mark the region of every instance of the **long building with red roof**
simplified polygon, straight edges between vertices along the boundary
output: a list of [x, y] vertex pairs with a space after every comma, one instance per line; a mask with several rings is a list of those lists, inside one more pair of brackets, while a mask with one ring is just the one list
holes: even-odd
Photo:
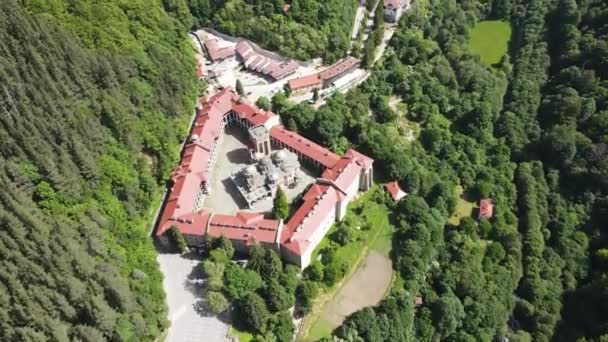
[[[241, 101], [238, 95], [230, 89], [225, 89], [208, 98], [202, 99], [188, 140], [184, 148], [181, 161], [171, 175], [171, 185], [156, 230], [156, 236], [164, 241], [166, 231], [173, 227], [181, 231], [190, 247], [200, 246], [205, 236], [217, 237], [224, 236], [232, 241], [237, 251], [245, 252], [255, 243], [277, 250], [284, 259], [303, 268], [309, 265], [312, 252], [333, 224], [344, 217], [348, 203], [353, 200], [358, 191], [366, 191], [371, 187], [373, 176], [373, 160], [350, 148], [342, 157], [304, 137], [283, 127], [278, 116]], [[268, 153], [268, 146], [278, 149], [286, 148], [322, 171], [321, 175], [303, 196], [303, 202], [287, 223], [265, 218], [263, 214], [242, 211], [232, 215], [208, 212], [201, 207], [210, 190], [208, 186], [218, 147], [222, 140], [225, 126], [233, 123], [245, 129], [267, 132], [258, 136], [267, 142], [254, 141], [252, 145], [265, 147], [262, 153]]]
[[287, 86], [291, 92], [306, 92], [328, 87], [336, 80], [359, 66], [360, 60], [350, 56], [340, 60], [335, 63], [324, 70], [314, 74], [303, 76], [289, 80]]

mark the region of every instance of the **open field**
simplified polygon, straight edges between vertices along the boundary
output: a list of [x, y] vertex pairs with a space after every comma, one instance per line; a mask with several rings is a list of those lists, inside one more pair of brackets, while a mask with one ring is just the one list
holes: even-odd
[[[335, 258], [347, 261], [352, 266], [342, 281], [330, 288], [318, 298], [312, 311], [306, 318], [301, 332], [299, 336], [301, 341], [315, 341], [330, 334], [336, 327], [340, 325], [346, 316], [364, 307], [377, 304], [384, 296], [391, 284], [393, 273], [392, 265], [389, 255], [392, 244], [393, 228], [389, 221], [389, 211], [387, 207], [373, 201], [372, 194], [368, 193], [350, 205], [346, 220], [362, 227], [356, 240], [341, 247], [336, 252]], [[335, 225], [313, 253], [313, 261], [319, 255], [319, 251], [329, 244], [329, 237], [335, 230]], [[377, 187], [371, 191], [383, 191]]]
[[347, 316], [362, 308], [375, 305], [381, 301], [385, 294], [391, 283], [393, 270], [391, 260], [386, 256], [376, 251], [371, 251], [359, 266], [354, 274], [345, 284], [331, 301], [327, 305], [319, 318], [312, 327], [305, 341], [315, 341], [329, 335], [334, 329], [340, 325]]
[[456, 209], [454, 214], [449, 218], [448, 223], [456, 226], [460, 224], [460, 220], [465, 217], [471, 217], [472, 213], [475, 206], [475, 203], [469, 199], [467, 199], [462, 187], [458, 185], [456, 192], [458, 197]]
[[480, 21], [471, 31], [469, 44], [472, 51], [480, 55], [483, 61], [490, 65], [493, 65], [499, 63], [501, 59], [508, 51], [508, 45], [511, 35], [511, 26], [507, 21], [494, 20], [492, 21]]

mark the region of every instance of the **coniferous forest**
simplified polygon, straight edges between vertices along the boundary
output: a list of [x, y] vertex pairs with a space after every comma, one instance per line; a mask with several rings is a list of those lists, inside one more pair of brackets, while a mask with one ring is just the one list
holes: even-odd
[[[348, 317], [331, 337], [343, 341], [502, 341], [608, 341], [608, 3], [603, 0], [417, 0], [412, 11], [403, 16], [385, 54], [362, 85], [345, 94], [336, 94], [317, 110], [306, 104], [292, 104], [282, 92], [272, 98], [271, 107], [288, 127], [341, 153], [352, 146], [374, 158], [378, 176], [398, 180], [410, 195], [392, 208], [395, 227], [391, 259], [399, 276], [387, 298], [376, 307], [363, 309]], [[262, 45], [302, 59], [320, 56], [330, 62], [345, 54], [355, 1], [291, 1], [291, 10], [285, 15], [282, 1], [232, 0], [136, 0], [80, 1], [3, 0], [0, 7], [0, 341], [121, 341], [154, 340], [168, 324], [160, 275], [148, 231], [162, 185], [178, 157], [178, 142], [185, 134], [197, 90], [194, 51], [186, 35], [190, 28], [208, 24], [228, 33], [246, 36]], [[512, 28], [508, 54], [496, 65], [488, 65], [468, 47], [470, 31], [482, 20], [505, 20]], [[495, 205], [492, 219], [449, 221], [458, 206], [460, 188], [468, 198], [490, 197]], [[403, 104], [397, 111], [388, 104], [396, 97]], [[413, 126], [415, 140], [405, 133]], [[415, 308], [416, 295], [424, 300]]]
[[159, 185], [176, 161], [178, 137], [183, 136], [195, 96], [194, 56], [183, 26], [149, 1], [29, 1], [8, 0], [0, 2], [0, 234], [0, 341], [127, 341], [155, 339], [166, 326], [166, 312], [160, 274], [149, 234], [151, 212], [159, 201]]

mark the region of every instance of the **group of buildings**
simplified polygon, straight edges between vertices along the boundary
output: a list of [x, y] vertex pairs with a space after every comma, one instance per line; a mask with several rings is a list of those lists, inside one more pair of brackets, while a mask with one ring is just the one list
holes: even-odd
[[[217, 237], [224, 236], [232, 241], [237, 251], [244, 252], [253, 244], [275, 249], [287, 261], [304, 268], [311, 262], [311, 254], [333, 223], [342, 219], [346, 212], [346, 208], [359, 191], [367, 191], [372, 184], [374, 160], [352, 149], [340, 156], [282, 126], [277, 115], [260, 109], [243, 101], [233, 90], [227, 88], [208, 98], [201, 99], [196, 118], [180, 162], [171, 175], [172, 183], [157, 225], [156, 236], [162, 241], [166, 241], [166, 232], [173, 227], [180, 230], [189, 246], [200, 246], [205, 236]], [[212, 168], [227, 125], [235, 125], [249, 132], [252, 163], [233, 177], [243, 196], [251, 196], [251, 201], [257, 200], [261, 189], [265, 189], [261, 196], [271, 196], [278, 185], [288, 186], [292, 182], [296, 182], [301, 162], [317, 169], [321, 175], [302, 196], [301, 205], [287, 222], [266, 218], [263, 214], [242, 211], [232, 215], [211, 212], [203, 208], [204, 199], [210, 192], [209, 186]]]
[[237, 56], [245, 68], [258, 73], [275, 81], [282, 79], [294, 73], [300, 65], [297, 61], [289, 59], [285, 60], [262, 50], [254, 48], [253, 44], [245, 39], [241, 39], [236, 43], [225, 41], [221, 41], [202, 30], [198, 30], [194, 34], [208, 59], [214, 63], [219, 62]]

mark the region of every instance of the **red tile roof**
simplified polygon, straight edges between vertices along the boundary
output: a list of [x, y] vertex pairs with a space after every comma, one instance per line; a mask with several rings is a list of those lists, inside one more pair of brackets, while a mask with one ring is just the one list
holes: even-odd
[[392, 199], [396, 202], [400, 200], [404, 197], [407, 196], [407, 193], [401, 189], [397, 181], [393, 181], [386, 184], [385, 183], [385, 187]]
[[493, 204], [491, 200], [492, 199], [481, 199], [479, 205], [479, 219], [486, 218], [490, 219], [493, 215]]
[[[371, 167], [373, 160], [354, 150], [350, 149], [341, 157], [305, 138], [278, 125], [278, 118], [274, 113], [264, 111], [241, 101], [236, 93], [231, 89], [227, 88], [208, 98], [202, 99], [200, 109], [192, 129], [190, 139], [185, 147], [181, 161], [172, 174], [172, 184], [157, 230], [157, 235], [161, 235], [172, 225], [177, 226], [183, 234], [198, 235], [225, 236], [232, 240], [241, 240], [249, 244], [255, 241], [262, 243], [274, 243], [280, 239], [284, 246], [297, 254], [305, 253], [317, 237], [314, 234], [327, 217], [336, 213], [336, 208], [352, 188], [361, 170]], [[318, 182], [312, 186], [303, 198], [304, 204], [296, 211], [281, 233], [280, 221], [265, 219], [261, 214], [240, 212], [235, 215], [211, 214], [203, 210], [195, 212], [195, 206], [201, 183], [207, 180], [211, 168], [210, 155], [221, 132], [223, 119], [226, 114], [234, 111], [240, 118], [248, 121], [254, 126], [265, 124], [270, 127], [271, 137], [303, 155], [318, 162], [326, 168]]]
[[358, 66], [360, 60], [353, 57], [347, 57], [347, 58], [340, 60], [331, 66], [324, 70], [319, 73], [320, 78], [325, 82], [328, 80], [334, 79], [342, 74], [347, 72]]
[[269, 57], [267, 57], [257, 52], [247, 40], [241, 40], [236, 47], [236, 51], [242, 59], [245, 66], [247, 68], [271, 77], [276, 80], [280, 79], [294, 72], [299, 67], [299, 63], [293, 60], [283, 61]]
[[281, 246], [287, 248], [298, 255], [304, 254], [310, 246], [312, 238], [322, 222], [326, 217], [336, 210], [336, 205], [342, 195], [332, 185], [315, 183], [303, 197], [303, 203], [294, 214], [286, 225], [281, 235]]
[[320, 86], [321, 84], [321, 80], [319, 74], [314, 74], [310, 75], [296, 78], [288, 81], [288, 85], [291, 90], [292, 91], [296, 91], [301, 89], [310, 87], [315, 86]]
[[265, 219], [263, 214], [245, 212], [239, 212], [235, 215], [212, 214], [207, 231], [210, 236], [216, 237], [223, 236], [231, 240], [242, 240], [248, 242], [254, 240], [260, 243], [267, 243], [271, 244], [276, 242], [279, 231], [280, 221], [277, 220]]
[[223, 115], [230, 110], [232, 102], [238, 97], [228, 88], [206, 99], [202, 99], [202, 108], [196, 118], [192, 129], [192, 133], [184, 149], [181, 162], [173, 171], [171, 177], [172, 183], [163, 213], [159, 222], [159, 228], [156, 235], [162, 235], [175, 221], [170, 218], [176, 219], [193, 212], [201, 183], [207, 180], [210, 169], [210, 152], [220, 134]]
[[232, 106], [232, 110], [240, 117], [238, 118], [244, 119], [252, 123], [253, 126], [263, 125], [271, 118], [276, 115], [271, 112], [266, 112], [251, 105], [246, 103], [235, 101]]
[[218, 41], [215, 39], [207, 39], [204, 43], [205, 48], [210, 59], [214, 62], [220, 61], [227, 58], [231, 57], [235, 55], [235, 50], [234, 46], [220, 47]]
[[296, 133], [279, 126], [271, 127], [270, 134], [271, 138], [275, 139], [290, 147], [290, 148], [311, 159], [318, 162], [326, 168], [331, 167], [341, 158], [327, 149], [307, 139]]
[[384, 0], [384, 8], [389, 7], [393, 8], [397, 8], [401, 6], [402, 6], [401, 1], [402, 0]]

